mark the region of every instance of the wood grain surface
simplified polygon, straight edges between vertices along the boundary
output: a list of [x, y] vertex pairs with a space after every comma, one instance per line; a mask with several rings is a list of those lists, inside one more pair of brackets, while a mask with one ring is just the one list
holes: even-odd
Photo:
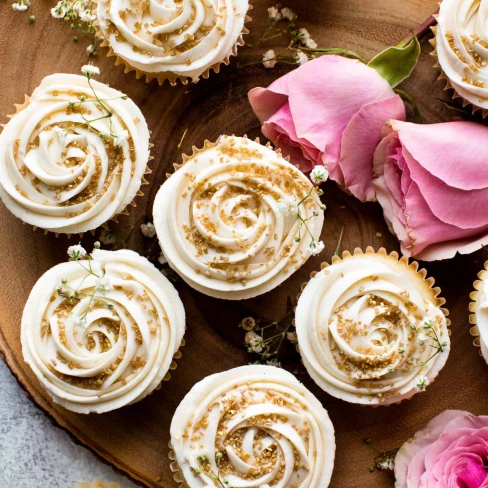
[[[341, 228], [345, 226], [341, 250], [369, 246], [398, 250], [398, 242], [389, 234], [377, 204], [362, 204], [329, 183], [325, 186], [326, 220], [322, 237], [327, 247], [320, 257], [313, 258], [278, 289], [254, 300], [232, 303], [208, 298], [192, 290], [180, 281], [177, 285], [187, 312], [186, 347], [170, 382], [138, 404], [107, 414], [86, 416], [74, 414], [52, 403], [22, 359], [20, 341], [20, 319], [26, 298], [38, 277], [53, 265], [66, 259], [66, 245], [77, 243], [79, 239], [56, 238], [24, 225], [0, 204], [0, 347], [8, 365], [35, 402], [80, 442], [135, 480], [148, 487], [174, 488], [168, 460], [169, 425], [175, 408], [194, 383], [212, 373], [248, 363], [251, 359], [242, 346], [243, 333], [236, 326], [242, 317], [253, 314], [277, 319], [283, 311], [288, 296], [295, 297], [311, 271], [330, 258], [338, 240]], [[369, 408], [346, 404], [320, 391], [304, 372], [294, 351], [286, 351], [284, 366], [290, 370], [300, 369], [299, 377], [322, 401], [335, 426], [337, 439], [337, 458], [331, 487], [337, 488], [392, 487], [394, 479], [386, 473], [369, 473], [368, 468], [378, 450], [397, 447], [435, 415], [447, 408], [467, 409], [476, 414], [488, 413], [488, 368], [472, 344], [468, 322], [468, 294], [487, 254], [481, 251], [472, 255], [427, 265], [428, 272], [442, 288], [452, 319], [452, 349], [447, 365], [433, 385], [409, 401], [386, 408]], [[261, 65], [239, 70], [231, 66], [195, 85], [171, 87], [136, 80], [133, 74], [124, 75], [122, 67], [114, 67], [113, 58], [105, 58], [106, 50], [100, 49], [96, 63], [101, 69], [100, 80], [128, 94], [141, 108], [153, 133], [154, 150], [153, 173], [138, 206], [120, 225], [127, 225], [140, 219], [151, 220], [152, 200], [171, 166], [177, 145], [185, 129], [189, 131], [182, 150], [189, 153], [192, 144], [201, 145], [205, 138], [213, 140], [223, 133], [259, 135], [259, 125], [247, 101], [247, 91], [256, 86], [265, 86], [288, 70], [280, 68], [266, 71]], [[0, 96], [0, 121], [39, 84], [44, 76], [57, 72], [78, 72], [87, 61], [85, 50], [87, 42], [73, 43], [68, 25], [50, 17], [51, 0], [32, 0], [36, 21], [30, 26], [27, 15], [11, 11], [9, 2], [2, 2], [0, 13], [0, 62], [2, 77]], [[368, 58], [405, 37], [437, 9], [437, 0], [289, 0], [286, 4], [298, 13], [300, 27], [306, 27], [322, 47], [349, 48]], [[452, 116], [440, 99], [449, 98], [435, 72], [428, 43], [424, 40], [421, 60], [413, 75], [402, 87], [415, 97], [427, 122], [447, 121]], [[255, 0], [249, 42], [257, 39], [263, 31], [267, 9], [273, 2]], [[143, 250], [143, 238], [136, 232], [131, 240], [131, 248]], [[83, 242], [89, 246], [93, 238], [85, 235]], [[372, 446], [363, 442], [366, 437], [372, 438]]]

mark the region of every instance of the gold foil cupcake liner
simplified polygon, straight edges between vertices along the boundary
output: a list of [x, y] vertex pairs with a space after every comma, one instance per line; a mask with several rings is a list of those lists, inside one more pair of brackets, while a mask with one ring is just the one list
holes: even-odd
[[[452, 95], [452, 100], [461, 99], [463, 108], [470, 106], [473, 115], [480, 110], [483, 118], [488, 117], [488, 109], [484, 109], [478, 106], [467, 100], [459, 94], [453, 86], [447, 75], [444, 72], [438, 60], [436, 34], [437, 36], [437, 26], [432, 26], [431, 29], [434, 34], [433, 38], [429, 40], [434, 49], [430, 54], [436, 61], [434, 66], [440, 73], [438, 80], [445, 81], [445, 86], [444, 91], [452, 90], [453, 94]], [[434, 14], [433, 16], [436, 20], [439, 16], [439, 14]]]
[[[143, 197], [144, 195], [140, 187], [133, 200], [121, 212], [102, 224], [98, 227], [89, 231], [93, 236], [98, 228], [108, 229], [108, 222], [113, 221], [117, 224], [119, 216], [129, 216], [129, 206], [133, 207], [137, 207], [136, 200], [137, 197]], [[23, 103], [17, 104], [13, 103], [16, 110], [13, 114], [5, 115], [9, 120], [11, 119], [23, 110], [26, 109], [30, 102], [31, 97], [25, 93], [25, 99]], [[146, 168], [141, 180], [141, 187], [149, 184], [145, 177], [146, 175], [150, 175], [153, 171], [150, 169], [149, 164], [154, 158], [149, 150], [148, 161], [146, 165]], [[51, 233], [55, 234], [56, 239], [61, 234], [66, 235], [70, 239], [72, 235], [78, 235], [80, 240], [86, 232], [74, 234], [70, 233], [61, 233], [45, 229], [41, 229], [44, 231], [44, 235]], [[149, 142], [149, 149], [155, 147], [153, 143]], [[34, 233], [40, 227], [32, 226]], [[7, 124], [0, 124], [0, 128], [4, 129]], [[149, 131], [149, 135], [150, 137], [153, 131]]]
[[[156, 79], [161, 87], [166, 80], [173, 86], [177, 85], [178, 81], [185, 85], [190, 82], [197, 83], [201, 78], [208, 79], [212, 71], [218, 74], [223, 65], [230, 65], [230, 58], [237, 55], [238, 48], [245, 45], [243, 36], [249, 34], [250, 30], [245, 27], [245, 24], [251, 22], [252, 18], [249, 15], [249, 11], [253, 9], [253, 5], [249, 4], [247, 13], [245, 17], [243, 29], [237, 40], [233, 46], [231, 52], [223, 60], [216, 63], [208, 68], [194, 80], [190, 76], [178, 75], [170, 71], [166, 72], [151, 73], [140, 70], [132, 66], [128, 61], [116, 54], [100, 29], [98, 19], [93, 22], [98, 29], [95, 35], [101, 39], [100, 47], [108, 47], [107, 57], [115, 57], [115, 66], [124, 65], [124, 74], [134, 72], [137, 80], [144, 76], [147, 84]], [[93, 0], [95, 11], [99, 0]]]
[[[352, 254], [346, 250], [342, 252], [342, 257], [336, 255], [332, 256], [331, 263], [323, 262], [320, 266], [322, 271], [332, 265], [360, 256], [370, 256], [380, 260], [385, 260], [390, 264], [400, 271], [408, 273], [410, 277], [422, 292], [424, 296], [434, 305], [440, 308], [446, 319], [446, 324], [449, 336], [451, 335], [449, 313], [448, 309], [442, 307], [447, 301], [440, 296], [441, 291], [440, 287], [435, 287], [435, 280], [431, 277], [427, 277], [427, 270], [423, 268], [419, 269], [419, 263], [414, 260], [410, 262], [406, 256], [400, 256], [398, 252], [394, 251], [388, 254], [385, 248], [381, 247], [377, 252], [369, 245], [364, 252], [361, 248], [355, 248]], [[386, 403], [380, 403], [372, 405], [366, 405], [360, 404], [361, 407], [368, 408], [387, 407], [391, 405], [397, 405], [414, 397], [415, 393], [408, 398], [404, 398], [396, 402]], [[297, 296], [298, 301], [309, 281], [302, 283], [300, 292]], [[320, 271], [314, 271], [310, 273], [310, 279], [314, 278]], [[301, 356], [298, 343], [295, 347]], [[430, 383], [431, 385], [437, 379], [437, 375]]]
[[484, 269], [478, 273], [478, 279], [473, 284], [474, 291], [469, 294], [471, 301], [469, 305], [469, 310], [470, 314], [469, 318], [470, 328], [470, 333], [473, 338], [473, 345], [478, 348], [480, 356], [483, 356], [481, 348], [481, 339], [476, 317], [476, 312], [480, 304], [482, 293], [482, 289], [483, 283], [488, 277], [488, 260], [484, 264]]

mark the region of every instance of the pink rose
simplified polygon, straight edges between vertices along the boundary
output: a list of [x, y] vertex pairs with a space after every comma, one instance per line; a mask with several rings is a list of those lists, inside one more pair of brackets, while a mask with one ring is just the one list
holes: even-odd
[[475, 416], [463, 411], [448, 410], [435, 417], [424, 429], [416, 433], [415, 437], [402, 446], [395, 459], [395, 488], [488, 488], [488, 416]]
[[334, 55], [325, 55], [303, 65], [274, 82], [267, 88], [255, 88], [249, 92], [249, 99], [253, 109], [262, 124], [262, 132], [296, 164], [305, 172], [311, 170], [314, 165], [326, 164], [330, 177], [361, 200], [375, 200], [371, 173], [373, 153], [381, 138], [381, 129], [388, 119], [405, 120], [405, 106], [386, 81], [373, 69], [358, 61]]
[[403, 254], [428, 261], [453, 257], [458, 252], [463, 254], [475, 251], [488, 241], [488, 127], [471, 122], [455, 122], [427, 125], [421, 125], [391, 120], [384, 130], [384, 138], [375, 152], [373, 167], [373, 183], [378, 201], [382, 205], [385, 217], [400, 241]]

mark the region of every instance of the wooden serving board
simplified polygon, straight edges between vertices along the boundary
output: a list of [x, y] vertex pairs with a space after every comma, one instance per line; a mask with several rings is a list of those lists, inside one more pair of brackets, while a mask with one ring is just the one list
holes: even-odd
[[[236, 327], [241, 318], [251, 314], [277, 318], [284, 310], [287, 296], [295, 297], [312, 270], [331, 257], [343, 225], [345, 229], [341, 249], [371, 246], [397, 250], [399, 244], [388, 232], [378, 204], [362, 204], [329, 183], [325, 186], [326, 220], [322, 237], [327, 246], [321, 256], [312, 259], [279, 288], [257, 299], [241, 302], [218, 301], [195, 292], [180, 281], [177, 285], [187, 312], [186, 347], [170, 382], [140, 403], [103, 415], [77, 415], [53, 404], [22, 359], [20, 340], [20, 320], [26, 298], [38, 277], [52, 266], [66, 259], [67, 246], [78, 242], [78, 238], [54, 238], [23, 224], [0, 205], [0, 348], [11, 370], [36, 403], [63, 428], [104, 459], [144, 486], [171, 488], [175, 486], [169, 467], [168, 456], [169, 426], [175, 408], [189, 389], [204, 376], [252, 361], [242, 345], [243, 332]], [[301, 367], [296, 352], [289, 351], [283, 365], [290, 370], [300, 370], [299, 377], [323, 403], [335, 425], [337, 440], [337, 458], [331, 486], [337, 488], [392, 487], [392, 477], [384, 473], [368, 473], [377, 450], [396, 448], [432, 417], [447, 408], [467, 409], [476, 414], [488, 413], [488, 368], [472, 344], [468, 322], [468, 293], [488, 253], [481, 252], [438, 263], [428, 264], [427, 269], [441, 287], [451, 313], [452, 327], [452, 349], [447, 365], [433, 385], [409, 401], [386, 408], [358, 407], [332, 398], [317, 388]], [[259, 65], [239, 70], [229, 67], [196, 85], [172, 87], [146, 83], [114, 66], [113, 58], [105, 58], [106, 50], [101, 48], [96, 62], [102, 73], [99, 79], [128, 94], [141, 108], [153, 133], [154, 150], [153, 173], [138, 206], [121, 225], [127, 225], [140, 219], [151, 220], [152, 200], [171, 166], [176, 149], [184, 130], [189, 129], [182, 150], [188, 152], [193, 144], [201, 145], [205, 138], [214, 140], [222, 133], [259, 135], [259, 125], [247, 101], [247, 91], [256, 86], [266, 86], [287, 69], [266, 70]], [[5, 1], [0, 12], [1, 120], [38, 85], [44, 76], [57, 72], [78, 72], [87, 61], [84, 39], [78, 45], [72, 41], [68, 25], [51, 18], [49, 11], [55, 1], [32, 0], [35, 23], [29, 26], [28, 15], [14, 12]], [[405, 37], [437, 9], [437, 0], [289, 0], [286, 4], [298, 13], [299, 27], [306, 27], [322, 47], [350, 48], [367, 58]], [[435, 72], [428, 43], [424, 40], [422, 57], [413, 77], [402, 87], [416, 98], [426, 122], [447, 121], [452, 116], [438, 98], [449, 98]], [[263, 32], [269, 1], [255, 0], [249, 42], [255, 41]], [[142, 248], [142, 237], [135, 231], [130, 246], [138, 251]], [[82, 241], [89, 246], [93, 239], [86, 235]], [[366, 437], [372, 438], [372, 446], [363, 442]]]

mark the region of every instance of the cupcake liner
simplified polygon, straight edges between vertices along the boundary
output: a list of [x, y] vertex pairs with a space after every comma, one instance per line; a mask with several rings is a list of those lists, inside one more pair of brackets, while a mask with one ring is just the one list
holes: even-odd
[[[480, 111], [483, 118], [488, 117], [488, 109], [484, 109], [478, 106], [467, 100], [459, 94], [456, 90], [452, 85], [449, 79], [442, 69], [442, 68], [438, 60], [436, 34], [437, 36], [437, 26], [432, 26], [431, 29], [434, 34], [433, 38], [428, 41], [433, 46], [434, 50], [430, 54], [436, 61], [434, 68], [438, 70], [440, 73], [438, 80], [444, 81], [446, 86], [445, 85], [444, 91], [452, 90], [452, 100], [461, 99], [463, 108], [469, 106], [471, 107], [472, 113], [473, 115]], [[434, 14], [433, 16], [436, 20], [439, 16], [439, 14]]]
[[[243, 29], [237, 40], [233, 46], [231, 52], [223, 60], [216, 63], [208, 68], [195, 80], [190, 77], [183, 75], [177, 75], [171, 72], [167, 72], [151, 73], [140, 70], [134, 67], [127, 61], [115, 53], [100, 28], [98, 19], [93, 22], [98, 29], [95, 35], [101, 39], [100, 47], [108, 47], [107, 57], [115, 57], [115, 66], [124, 65], [124, 74], [134, 72], [137, 80], [144, 76], [147, 84], [156, 79], [161, 87], [165, 81], [169, 82], [171, 86], [176, 86], [180, 81], [184, 86], [190, 82], [197, 83], [201, 78], [208, 79], [212, 71], [218, 74], [223, 65], [230, 65], [230, 58], [237, 55], [238, 47], [244, 46], [245, 42], [243, 36], [249, 34], [250, 30], [245, 27], [245, 24], [251, 22], [252, 18], [249, 15], [249, 11], [253, 9], [253, 5], [249, 4], [248, 11], [245, 17]], [[96, 11], [99, 0], [93, 0], [94, 5], [94, 10]]]
[[488, 364], [488, 349], [481, 339], [476, 317], [476, 312], [480, 304], [480, 300], [482, 295], [482, 285], [484, 280], [488, 279], [488, 260], [484, 264], [484, 269], [480, 271], [477, 275], [479, 279], [474, 282], [473, 285], [474, 290], [469, 295], [471, 300], [469, 307], [470, 317], [469, 315], [470, 333], [473, 338], [473, 345], [479, 349], [479, 353], [485, 360]]
[[[137, 207], [136, 200], [137, 197], [143, 197], [144, 195], [140, 187], [134, 198], [121, 212], [102, 224], [97, 228], [87, 231], [94, 235], [96, 230], [101, 227], [102, 228], [108, 229], [108, 222], [113, 221], [118, 224], [118, 217], [123, 215], [126, 216], [130, 215], [128, 206]], [[6, 116], [9, 120], [11, 119], [23, 110], [29, 105], [31, 97], [25, 93], [25, 99], [23, 103], [17, 104], [14, 103], [15, 113]], [[150, 169], [149, 164], [154, 158], [149, 150], [148, 162], [147, 160], [145, 171], [141, 180], [141, 187], [149, 184], [145, 177], [146, 175], [150, 175], [153, 171]], [[78, 235], [80, 239], [84, 236], [85, 232], [75, 234], [71, 233], [62, 233], [42, 228], [45, 236], [50, 233], [54, 234], [56, 238], [61, 234], [66, 235], [69, 239], [74, 235]], [[149, 149], [152, 149], [155, 145], [149, 140]], [[0, 128], [3, 129], [8, 124], [0, 124]], [[39, 227], [32, 225], [34, 233]], [[149, 135], [150, 137], [153, 131], [149, 131]], [[30, 225], [23, 221], [21, 221], [25, 224]]]
[[[330, 266], [355, 257], [364, 255], [369, 256], [373, 256], [380, 260], [388, 260], [389, 263], [394, 265], [397, 269], [408, 273], [410, 278], [416, 283], [418, 288], [422, 290], [423, 296], [440, 309], [446, 318], [446, 324], [449, 336], [451, 335], [450, 325], [449, 312], [446, 308], [442, 307], [447, 301], [440, 296], [441, 291], [440, 287], [435, 287], [435, 280], [431, 277], [427, 278], [427, 270], [423, 268], [419, 270], [419, 263], [416, 261], [409, 262], [409, 258], [405, 256], [401, 256], [395, 251], [389, 253], [382, 247], [376, 252], [373, 247], [368, 246], [364, 252], [361, 248], [355, 248], [352, 254], [346, 250], [342, 252], [342, 257], [336, 255], [332, 256], [331, 263], [323, 262], [320, 266], [322, 270]], [[396, 402], [384, 403], [380, 403], [371, 405], [353, 403], [356, 405], [367, 408], [387, 407], [395, 404], [397, 405], [414, 397], [415, 393]], [[301, 296], [303, 291], [308, 283], [308, 281], [301, 284], [300, 293], [297, 294], [297, 301]], [[314, 278], [319, 271], [314, 271], [310, 273], [310, 279]], [[298, 343], [295, 348], [301, 354]], [[436, 380], [438, 375], [429, 383], [431, 384]]]
[[168, 456], [170, 463], [170, 469], [173, 474], [173, 480], [177, 483], [179, 488], [188, 488], [188, 487], [182, 474], [178, 463], [176, 459], [176, 455], [173, 449], [172, 443], [170, 439], [168, 446], [170, 450]]
[[79, 482], [75, 484], [73, 488], [120, 488], [119, 484], [115, 482], [104, 482], [100, 479], [98, 478], [90, 482]]

